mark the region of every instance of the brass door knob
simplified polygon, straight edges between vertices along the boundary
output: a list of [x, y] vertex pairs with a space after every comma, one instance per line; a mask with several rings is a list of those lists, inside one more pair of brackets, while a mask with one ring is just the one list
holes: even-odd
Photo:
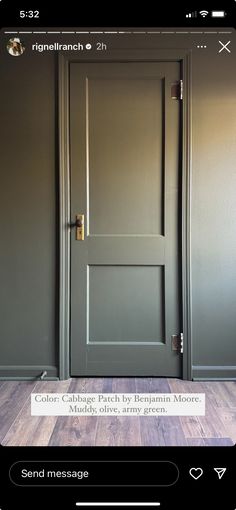
[[76, 219], [75, 226], [79, 228], [83, 226], [83, 222], [81, 218], [81, 214], [80, 216], [77, 216]]
[[70, 226], [72, 227], [76, 227], [76, 240], [84, 240], [84, 215], [82, 214], [78, 214], [75, 219], [75, 223], [71, 223]]

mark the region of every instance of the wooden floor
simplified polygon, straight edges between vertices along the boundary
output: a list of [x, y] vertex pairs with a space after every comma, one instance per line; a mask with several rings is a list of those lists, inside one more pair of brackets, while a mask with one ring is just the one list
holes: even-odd
[[[231, 446], [236, 440], [236, 382], [189, 382], [176, 379], [142, 378], [79, 378], [66, 381], [44, 382], [0, 382], [0, 444], [11, 446], [37, 446], [41, 445], [58, 446], [157, 446], [182, 446], [195, 445], [205, 446], [224, 445]], [[206, 393], [206, 417], [32, 417], [30, 413], [30, 392], [76, 392], [142, 392], [189, 392]]]

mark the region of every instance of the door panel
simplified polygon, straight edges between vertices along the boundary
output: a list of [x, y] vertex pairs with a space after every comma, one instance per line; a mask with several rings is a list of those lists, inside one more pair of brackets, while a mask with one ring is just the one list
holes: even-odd
[[85, 214], [85, 241], [76, 241], [75, 230], [71, 230], [71, 376], [91, 375], [118, 375], [181, 376], [180, 357], [171, 350], [171, 335], [179, 332], [178, 234], [179, 156], [179, 102], [171, 99], [171, 83], [179, 79], [179, 63], [120, 63], [72, 63], [70, 67], [70, 139], [71, 187], [71, 222], [75, 220], [75, 214]]
[[117, 235], [144, 234], [163, 234], [162, 215], [163, 204], [162, 199], [163, 192], [162, 143], [162, 105], [159, 100], [161, 96], [162, 80], [151, 77], [133, 79], [128, 76], [114, 79], [88, 79], [87, 90], [89, 134], [89, 175], [90, 185], [89, 230], [90, 234]]
[[[114, 266], [101, 266], [89, 266], [89, 281], [88, 286], [89, 290], [88, 317], [89, 328], [88, 337], [88, 342], [105, 343], [115, 343], [156, 342], [158, 338], [160, 342], [164, 342], [163, 275], [163, 266], [130, 266], [124, 265]], [[114, 291], [119, 288], [119, 292]]]

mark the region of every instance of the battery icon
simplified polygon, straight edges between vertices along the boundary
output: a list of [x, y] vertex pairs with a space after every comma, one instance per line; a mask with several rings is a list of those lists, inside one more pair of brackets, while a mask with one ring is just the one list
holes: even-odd
[[212, 17], [215, 18], [221, 18], [225, 17], [226, 14], [225, 11], [212, 11], [211, 14]]

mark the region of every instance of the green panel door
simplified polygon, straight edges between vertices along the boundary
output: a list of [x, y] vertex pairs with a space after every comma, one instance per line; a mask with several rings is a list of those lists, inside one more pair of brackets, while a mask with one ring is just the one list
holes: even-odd
[[179, 244], [178, 233], [179, 183], [179, 102], [171, 98], [171, 84], [179, 78], [179, 62], [126, 62], [120, 63], [70, 63], [70, 153], [71, 175], [71, 223], [77, 214], [83, 214], [85, 219], [84, 240], [76, 240], [76, 228], [71, 228], [71, 376], [181, 376], [181, 356], [171, 350], [171, 336], [180, 331]]

